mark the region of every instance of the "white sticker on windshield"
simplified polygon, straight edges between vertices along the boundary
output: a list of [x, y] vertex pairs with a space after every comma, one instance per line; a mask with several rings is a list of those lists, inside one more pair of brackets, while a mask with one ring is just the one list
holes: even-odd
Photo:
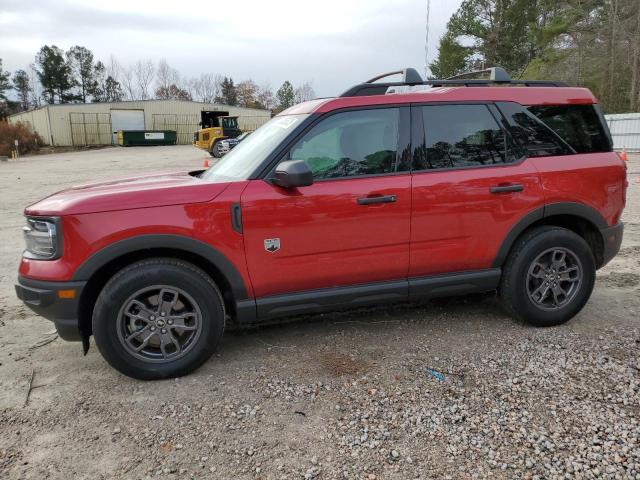
[[276, 126], [283, 129], [288, 129], [296, 123], [298, 122], [298, 119], [294, 117], [284, 117], [280, 119], [279, 120], [275, 125]]

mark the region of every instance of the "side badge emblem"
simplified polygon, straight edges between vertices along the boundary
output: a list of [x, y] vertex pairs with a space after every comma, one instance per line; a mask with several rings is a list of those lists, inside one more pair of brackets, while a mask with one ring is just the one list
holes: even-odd
[[265, 239], [264, 242], [264, 246], [265, 250], [271, 253], [275, 253], [276, 251], [280, 250], [280, 239], [278, 238], [273, 238], [271, 239]]

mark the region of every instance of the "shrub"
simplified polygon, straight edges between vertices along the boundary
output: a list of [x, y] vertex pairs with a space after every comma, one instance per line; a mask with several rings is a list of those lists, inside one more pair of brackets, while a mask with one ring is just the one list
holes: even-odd
[[0, 156], [11, 156], [11, 151], [15, 149], [15, 140], [19, 140], [19, 154], [25, 154], [38, 150], [43, 143], [41, 137], [35, 132], [31, 128], [28, 124], [19, 122], [15, 124], [9, 124], [8, 122], [0, 121]]

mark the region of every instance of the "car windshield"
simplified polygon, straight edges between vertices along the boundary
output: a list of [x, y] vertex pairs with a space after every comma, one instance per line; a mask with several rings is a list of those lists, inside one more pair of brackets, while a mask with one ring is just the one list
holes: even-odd
[[294, 128], [300, 124], [308, 115], [287, 115], [275, 117], [252, 133], [214, 165], [202, 174], [201, 178], [212, 181], [230, 181], [247, 179], [259, 164], [263, 162], [267, 157]]

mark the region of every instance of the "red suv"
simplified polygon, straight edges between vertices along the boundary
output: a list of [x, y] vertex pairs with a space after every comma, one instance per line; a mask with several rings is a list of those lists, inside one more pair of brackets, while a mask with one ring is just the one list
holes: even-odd
[[246, 325], [276, 317], [387, 302], [496, 290], [510, 314], [537, 327], [565, 323], [582, 309], [594, 288], [595, 272], [618, 252], [624, 230], [620, 219], [626, 201], [626, 165], [612, 150], [612, 141], [596, 99], [588, 90], [545, 81], [511, 81], [501, 69], [493, 69], [491, 80], [422, 80], [414, 69], [406, 69], [402, 81], [382, 83], [374, 80], [355, 86], [337, 98], [315, 100], [295, 106], [274, 117], [208, 170], [148, 176], [81, 186], [52, 195], [26, 208], [26, 249], [20, 265], [17, 295], [37, 313], [53, 321], [62, 339], [82, 341], [86, 352], [91, 334], [104, 358], [121, 373], [144, 380], [184, 375], [204, 363], [217, 348], [226, 325]]

